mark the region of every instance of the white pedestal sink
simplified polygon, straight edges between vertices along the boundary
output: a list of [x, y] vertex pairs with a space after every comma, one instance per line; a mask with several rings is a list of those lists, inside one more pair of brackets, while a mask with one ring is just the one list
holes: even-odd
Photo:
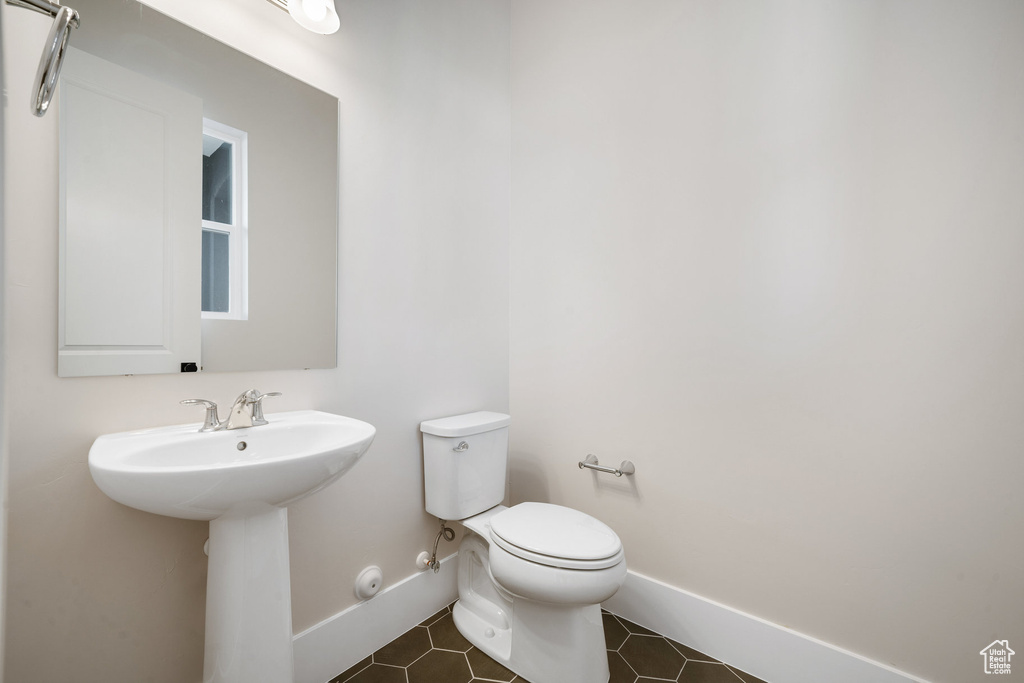
[[210, 520], [204, 683], [293, 682], [293, 668], [287, 511], [285, 506], [322, 488], [343, 475], [366, 452], [376, 432], [373, 426], [361, 421], [317, 411], [298, 411], [267, 415], [269, 424], [252, 428], [198, 433], [199, 423], [99, 436], [89, 453], [90, 470], [98, 487], [115, 501], [148, 512], [187, 519]]

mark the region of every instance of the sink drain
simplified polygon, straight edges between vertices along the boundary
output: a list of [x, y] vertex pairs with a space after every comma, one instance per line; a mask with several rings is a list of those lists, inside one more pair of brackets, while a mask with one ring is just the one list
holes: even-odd
[[236, 446], [237, 450], [242, 451], [244, 451], [247, 447], [247, 443], [244, 441], [240, 441]]

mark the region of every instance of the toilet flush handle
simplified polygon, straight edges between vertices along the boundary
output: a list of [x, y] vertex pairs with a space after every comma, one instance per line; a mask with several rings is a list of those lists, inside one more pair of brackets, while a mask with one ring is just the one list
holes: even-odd
[[469, 449], [469, 444], [465, 441], [461, 441], [456, 447], [452, 449], [455, 452], [463, 452]]

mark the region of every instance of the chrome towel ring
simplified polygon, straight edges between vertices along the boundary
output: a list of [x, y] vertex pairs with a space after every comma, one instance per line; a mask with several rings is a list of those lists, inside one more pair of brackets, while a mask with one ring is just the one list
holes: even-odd
[[7, 4], [39, 12], [55, 18], [47, 38], [37, 71], [30, 107], [36, 116], [43, 116], [48, 109], [57, 85], [70, 36], [71, 29], [80, 26], [80, 19], [77, 11], [52, 0], [6, 0]]

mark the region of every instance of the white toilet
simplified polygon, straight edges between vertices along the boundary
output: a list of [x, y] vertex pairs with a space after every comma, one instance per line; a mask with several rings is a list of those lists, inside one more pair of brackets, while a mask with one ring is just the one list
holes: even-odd
[[426, 510], [442, 520], [459, 520], [467, 530], [458, 552], [458, 601], [454, 608], [454, 621], [459, 631], [480, 650], [531, 683], [607, 683], [609, 675], [600, 604], [616, 592], [626, 577], [626, 564], [621, 542], [613, 530], [593, 517], [567, 507], [541, 503], [523, 503], [507, 509], [503, 504], [507, 472], [509, 415], [490, 412], [479, 412], [422, 422]]

